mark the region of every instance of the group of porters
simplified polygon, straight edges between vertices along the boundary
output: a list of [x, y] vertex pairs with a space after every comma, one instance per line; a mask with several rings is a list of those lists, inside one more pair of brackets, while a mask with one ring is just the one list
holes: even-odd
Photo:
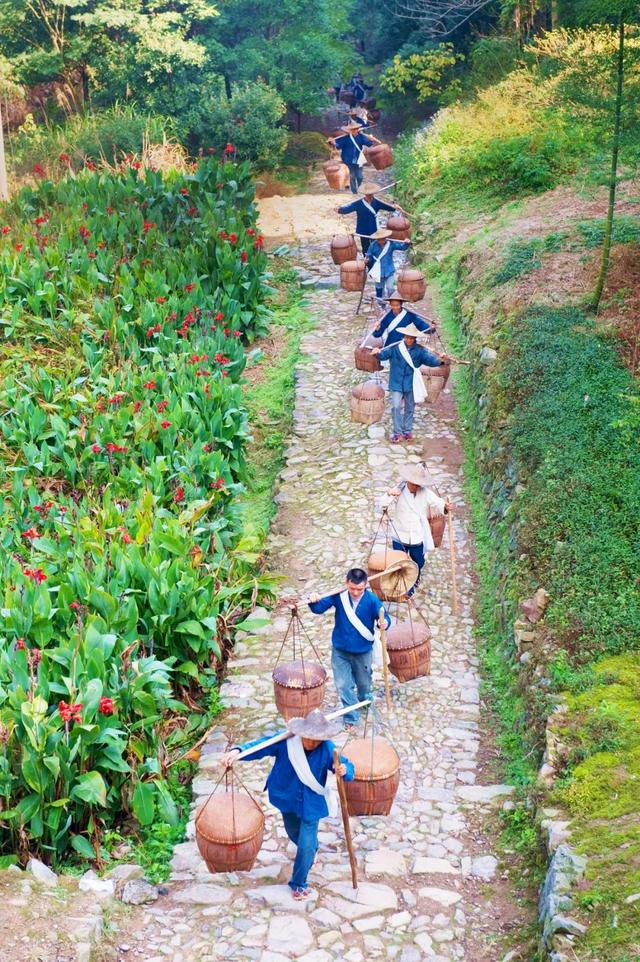
[[[270, 756], [276, 759], [266, 783], [271, 804], [281, 812], [286, 833], [297, 849], [289, 884], [294, 900], [304, 900], [310, 896], [307, 877], [317, 853], [319, 819], [339, 813], [333, 791], [326, 785], [329, 771], [335, 773], [354, 887], [358, 885], [349, 820], [351, 816], [389, 815], [400, 782], [400, 759], [391, 743], [375, 731], [369, 667], [368, 681], [360, 682], [350, 670], [347, 687], [341, 689], [335, 661], [335, 640], [340, 618], [349, 620], [366, 637], [379, 638], [387, 706], [390, 710], [389, 671], [402, 683], [430, 673], [430, 629], [412, 599], [420, 573], [419, 564], [394, 540], [389, 543], [388, 527], [385, 545], [373, 548], [366, 571], [351, 569], [347, 576], [347, 590], [308, 599], [311, 610], [319, 614], [335, 606], [332, 665], [343, 708], [325, 715], [322, 711], [327, 673], [314, 647], [315, 660], [305, 660], [297, 602], [291, 605], [291, 615], [280, 653], [289, 639], [293, 647], [292, 660], [276, 664], [272, 673], [275, 705], [288, 726], [282, 733], [233, 748], [221, 758], [222, 775], [214, 791], [196, 814], [195, 831], [198, 846], [210, 872], [249, 871], [253, 867], [263, 841], [265, 822], [263, 810], [239, 779], [234, 763]], [[341, 270], [341, 286], [348, 291], [363, 291], [366, 280], [366, 262], [359, 259], [353, 234], [333, 238], [330, 255]], [[385, 389], [371, 380], [354, 389], [351, 407], [353, 419], [368, 424], [383, 417]], [[406, 267], [397, 274], [395, 300], [414, 302], [425, 295], [425, 282], [419, 271]], [[381, 347], [368, 333], [356, 346], [354, 358], [357, 370], [379, 372], [382, 366], [370, 347]], [[361, 707], [368, 713], [363, 737], [348, 737], [341, 754], [331, 740], [342, 730], [341, 716], [352, 723]], [[411, 237], [411, 226], [404, 213], [396, 209], [388, 220], [384, 236], [403, 243]], [[363, 156], [377, 169], [386, 169], [394, 160], [389, 146], [379, 143], [363, 148]], [[427, 369], [429, 400], [436, 400], [450, 373], [445, 363], [439, 369]], [[440, 547], [446, 522], [443, 515], [428, 513], [431, 545]], [[345, 187], [350, 170], [342, 171], [330, 160], [324, 167], [330, 187]], [[392, 625], [383, 603], [391, 602], [408, 613]], [[362, 627], [360, 599], [368, 596], [370, 628]], [[353, 121], [345, 129], [345, 138], [358, 143], [357, 133], [364, 124]], [[350, 687], [360, 700], [349, 705], [344, 693]], [[355, 193], [362, 180], [351, 172], [351, 186]], [[449, 511], [449, 541], [453, 559], [453, 536]], [[453, 560], [453, 588], [455, 596], [455, 564]]]

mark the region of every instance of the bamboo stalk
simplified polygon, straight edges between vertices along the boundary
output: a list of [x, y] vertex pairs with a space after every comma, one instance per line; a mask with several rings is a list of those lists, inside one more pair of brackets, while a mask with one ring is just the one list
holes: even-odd
[[353, 842], [349, 817], [348, 806], [344, 784], [342, 776], [338, 774], [338, 768], [342, 764], [339, 751], [338, 749], [334, 749], [334, 770], [336, 774], [336, 780], [345, 835], [345, 840], [350, 863], [352, 881], [352, 885], [354, 890], [358, 888], [357, 872], [357, 863], [353, 846]]
[[385, 692], [386, 707], [388, 711], [391, 711], [390, 685], [389, 680], [388, 657], [386, 645], [386, 625], [385, 621], [384, 608], [380, 607], [378, 625], [379, 625], [382, 654], [383, 673]]
[[453, 526], [452, 511], [447, 511], [447, 519], [449, 538], [450, 561], [451, 573], [452, 603], [453, 614], [458, 614], [459, 607], [458, 602], [457, 584], [456, 575], [456, 568], [455, 545]]

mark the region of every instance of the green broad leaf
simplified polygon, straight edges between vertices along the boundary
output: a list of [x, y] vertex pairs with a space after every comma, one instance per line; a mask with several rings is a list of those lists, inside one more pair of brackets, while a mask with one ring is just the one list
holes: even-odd
[[55, 781], [58, 779], [60, 772], [60, 760], [58, 756], [52, 755], [44, 757], [43, 762], [46, 767], [53, 776]]
[[165, 822], [173, 826], [177, 825], [179, 821], [179, 812], [176, 804], [165, 783], [161, 781], [156, 782], [158, 816]]
[[141, 825], [148, 825], [152, 823], [154, 819], [155, 809], [154, 799], [156, 794], [154, 784], [150, 782], [138, 782], [134, 790], [132, 802], [133, 813]]
[[179, 633], [189, 634], [200, 638], [204, 638], [204, 631], [202, 625], [199, 621], [191, 620], [180, 623], [174, 630]]
[[71, 845], [76, 852], [83, 858], [91, 860], [94, 860], [96, 856], [95, 852], [91, 844], [87, 838], [81, 835], [74, 835], [71, 840]]
[[192, 676], [190, 677], [199, 678], [199, 672], [198, 667], [193, 661], [187, 660], [176, 665], [176, 671], [185, 674]]
[[235, 625], [236, 630], [249, 631], [253, 631], [259, 628], [265, 627], [271, 623], [271, 619], [262, 617], [263, 618], [248, 618], [240, 622]]
[[92, 771], [80, 776], [70, 795], [74, 798], [83, 800], [91, 804], [98, 804], [102, 806], [106, 806], [107, 800], [106, 796], [107, 792], [105, 783], [99, 772]]

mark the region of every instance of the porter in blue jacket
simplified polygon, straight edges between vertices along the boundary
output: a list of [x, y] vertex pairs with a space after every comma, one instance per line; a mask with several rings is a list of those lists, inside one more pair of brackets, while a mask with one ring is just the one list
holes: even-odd
[[378, 230], [377, 217], [377, 212], [381, 210], [393, 212], [396, 206], [387, 203], [374, 196], [378, 185], [366, 183], [361, 186], [365, 196], [349, 204], [338, 207], [338, 213], [343, 214], [356, 213], [356, 231], [360, 236], [362, 251], [365, 255], [371, 243], [371, 236]]

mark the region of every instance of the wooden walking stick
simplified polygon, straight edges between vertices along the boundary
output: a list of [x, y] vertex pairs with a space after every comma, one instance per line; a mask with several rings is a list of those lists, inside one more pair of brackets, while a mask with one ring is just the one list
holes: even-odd
[[336, 780], [345, 835], [345, 840], [351, 868], [352, 885], [354, 890], [358, 888], [357, 873], [357, 864], [354, 851], [349, 816], [347, 799], [342, 776], [338, 774], [338, 767], [342, 764], [339, 751], [334, 748], [334, 769], [336, 773]]
[[452, 602], [453, 613], [458, 615], [458, 601], [456, 573], [455, 544], [453, 526], [452, 512], [449, 510], [447, 513], [447, 519], [449, 539], [450, 560], [451, 572]]
[[386, 625], [384, 612], [384, 608], [381, 607], [379, 613], [379, 620], [378, 622], [382, 652], [383, 677], [384, 679], [386, 707], [389, 712], [391, 709], [390, 687], [389, 680], [388, 658], [386, 644]]

